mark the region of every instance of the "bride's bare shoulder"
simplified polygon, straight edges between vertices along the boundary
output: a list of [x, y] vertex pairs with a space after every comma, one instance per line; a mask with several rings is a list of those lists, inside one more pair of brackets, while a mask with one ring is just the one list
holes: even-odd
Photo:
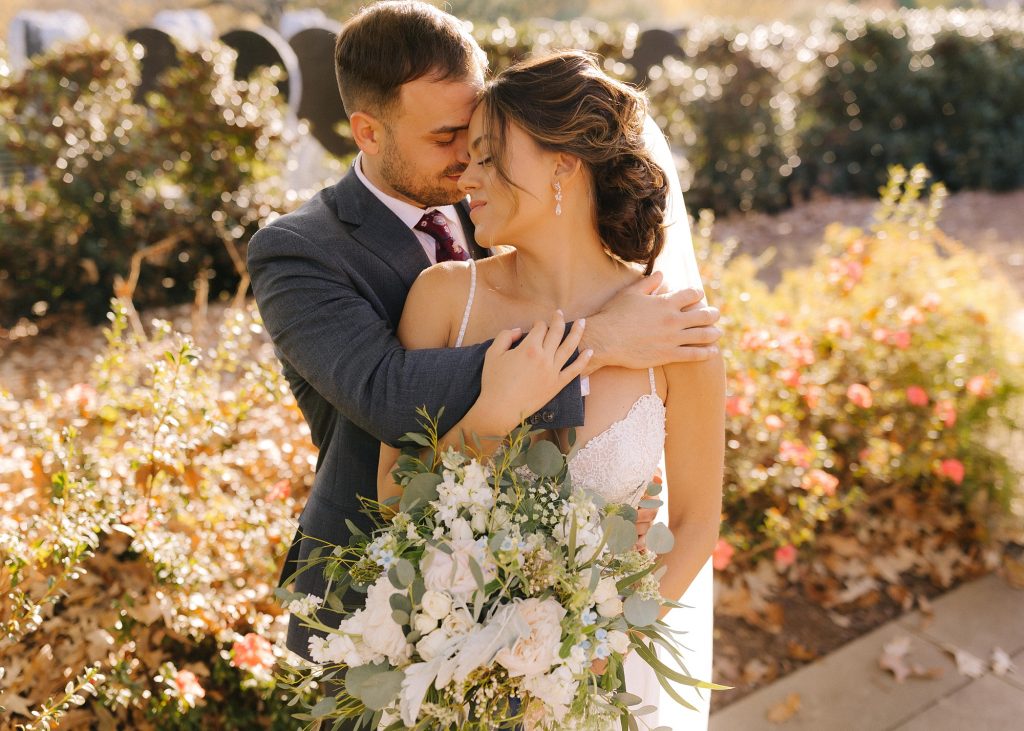
[[415, 349], [448, 346], [456, 316], [465, 304], [470, 282], [470, 262], [456, 262], [452, 261], [434, 265], [421, 272], [409, 291], [398, 330], [398, 338], [406, 348]]

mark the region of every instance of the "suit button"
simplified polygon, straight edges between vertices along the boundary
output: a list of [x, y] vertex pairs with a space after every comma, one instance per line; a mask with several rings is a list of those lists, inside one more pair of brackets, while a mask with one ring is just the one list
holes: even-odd
[[554, 413], [551, 411], [544, 411], [541, 416], [545, 423], [552, 423], [554, 420]]
[[538, 424], [540, 420], [540, 417], [537, 413], [527, 418], [527, 423], [534, 425]]

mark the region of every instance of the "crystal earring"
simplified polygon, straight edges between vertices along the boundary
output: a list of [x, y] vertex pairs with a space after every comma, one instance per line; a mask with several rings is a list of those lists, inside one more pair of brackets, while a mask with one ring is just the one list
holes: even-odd
[[562, 199], [562, 195], [560, 182], [556, 181], [554, 185], [555, 189], [555, 199], [556, 203], [555, 210], [555, 216], [561, 216], [562, 212], [561, 203]]

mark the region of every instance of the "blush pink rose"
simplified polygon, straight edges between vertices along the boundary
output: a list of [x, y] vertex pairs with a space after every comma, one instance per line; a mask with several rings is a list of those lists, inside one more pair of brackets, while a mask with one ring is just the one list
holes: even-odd
[[205, 697], [205, 691], [199, 682], [197, 677], [193, 672], [186, 670], [178, 670], [173, 679], [174, 684], [180, 695], [191, 702], [195, 699], [200, 699]]
[[712, 558], [713, 568], [720, 571], [726, 569], [730, 564], [736, 550], [725, 540], [720, 538], [717, 543], [712, 553]]
[[906, 393], [907, 401], [914, 406], [927, 406], [929, 402], [929, 398], [927, 392], [920, 386], [913, 385], [907, 388]]
[[786, 568], [790, 566], [795, 562], [797, 555], [797, 549], [791, 544], [787, 544], [776, 549], [774, 553], [774, 558], [776, 565], [780, 568]]
[[966, 387], [969, 393], [979, 398], [987, 398], [992, 395], [992, 383], [990, 378], [985, 375], [977, 375], [970, 378], [967, 383]]
[[509, 677], [513, 677], [546, 673], [559, 659], [559, 651], [562, 638], [560, 623], [566, 613], [565, 608], [553, 598], [543, 599], [529, 598], [515, 604], [520, 617], [530, 626], [530, 634], [519, 638], [511, 648], [504, 648], [497, 653], [495, 660], [508, 670]]
[[268, 670], [274, 665], [275, 660], [271, 644], [268, 640], [256, 633], [249, 633], [233, 644], [231, 666], [257, 671]]
[[951, 458], [942, 460], [940, 467], [940, 474], [958, 485], [962, 484], [965, 474], [965, 468], [962, 462], [956, 459]]
[[863, 384], [856, 383], [850, 385], [847, 392], [848, 399], [855, 405], [861, 408], [870, 408], [873, 404], [873, 398], [871, 389], [867, 386]]
[[940, 419], [948, 429], [956, 425], [957, 415], [955, 404], [952, 400], [948, 399], [938, 401], [935, 405], [934, 410], [936, 417]]

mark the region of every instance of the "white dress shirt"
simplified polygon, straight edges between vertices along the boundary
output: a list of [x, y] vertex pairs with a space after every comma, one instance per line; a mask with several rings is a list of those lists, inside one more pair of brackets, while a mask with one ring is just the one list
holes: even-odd
[[357, 177], [366, 187], [414, 233], [426, 253], [431, 264], [436, 264], [436, 240], [429, 234], [414, 228], [427, 211], [436, 210], [444, 215], [456, 245], [460, 246], [467, 252], [471, 251], [454, 205], [449, 205], [424, 209], [385, 193], [378, 188], [366, 177], [361, 169], [362, 153], [356, 155], [354, 166]]

